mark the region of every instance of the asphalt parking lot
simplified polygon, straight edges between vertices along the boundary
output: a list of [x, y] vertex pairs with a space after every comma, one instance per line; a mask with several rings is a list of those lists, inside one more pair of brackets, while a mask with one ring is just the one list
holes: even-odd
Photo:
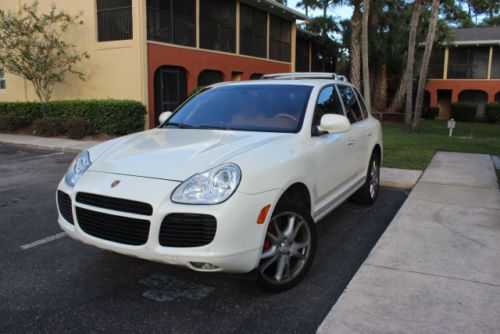
[[62, 235], [56, 221], [57, 216], [55, 200], [56, 186], [74, 156], [70, 154], [0, 145], [0, 332], [119, 332], [215, 333], [313, 333], [319, 325], [407, 197], [405, 192], [393, 189], [382, 188], [376, 205], [367, 207], [346, 203], [325, 218], [317, 225], [318, 249], [315, 262], [305, 280], [295, 288], [279, 294], [273, 294], [263, 290], [248, 278], [221, 274], [206, 274], [123, 256], [85, 245]]

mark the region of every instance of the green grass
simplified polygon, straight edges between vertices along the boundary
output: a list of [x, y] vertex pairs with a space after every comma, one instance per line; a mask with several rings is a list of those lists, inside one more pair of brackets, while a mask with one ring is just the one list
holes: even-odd
[[422, 130], [420, 134], [411, 134], [405, 133], [401, 125], [387, 124], [383, 124], [384, 148], [384, 160], [383, 165], [389, 167], [407, 169], [415, 169], [424, 170], [431, 160], [436, 151], [464, 152], [500, 155], [500, 125], [477, 123], [473, 123], [457, 122], [452, 138], [448, 137], [447, 121], [434, 120], [422, 120]]

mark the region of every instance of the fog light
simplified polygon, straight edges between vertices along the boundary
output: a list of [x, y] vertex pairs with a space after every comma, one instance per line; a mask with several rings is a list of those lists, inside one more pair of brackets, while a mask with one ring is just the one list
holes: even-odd
[[198, 269], [205, 270], [215, 270], [219, 269], [219, 267], [215, 265], [209, 263], [197, 262], [190, 262], [192, 266]]

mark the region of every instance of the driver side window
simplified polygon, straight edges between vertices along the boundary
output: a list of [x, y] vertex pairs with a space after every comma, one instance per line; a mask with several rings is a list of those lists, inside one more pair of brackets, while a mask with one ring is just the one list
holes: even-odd
[[338, 114], [344, 116], [342, 105], [340, 99], [334, 86], [329, 86], [322, 89], [318, 97], [317, 103], [315, 109], [313, 121], [313, 128], [320, 125], [321, 117], [326, 114]]

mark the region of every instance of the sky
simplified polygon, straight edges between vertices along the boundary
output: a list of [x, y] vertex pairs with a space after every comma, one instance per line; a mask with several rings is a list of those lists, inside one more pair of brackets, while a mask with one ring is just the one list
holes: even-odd
[[[352, 8], [348, 6], [334, 6], [330, 11], [331, 15], [335, 17], [339, 17], [342, 19], [347, 19], [351, 18], [352, 14]], [[288, 0], [288, 6], [297, 10], [301, 12], [304, 12], [303, 8], [297, 8], [296, 5], [301, 0]], [[317, 15], [318, 15], [322, 14], [320, 10], [316, 10], [313, 12]], [[311, 13], [308, 14], [311, 15]]]

